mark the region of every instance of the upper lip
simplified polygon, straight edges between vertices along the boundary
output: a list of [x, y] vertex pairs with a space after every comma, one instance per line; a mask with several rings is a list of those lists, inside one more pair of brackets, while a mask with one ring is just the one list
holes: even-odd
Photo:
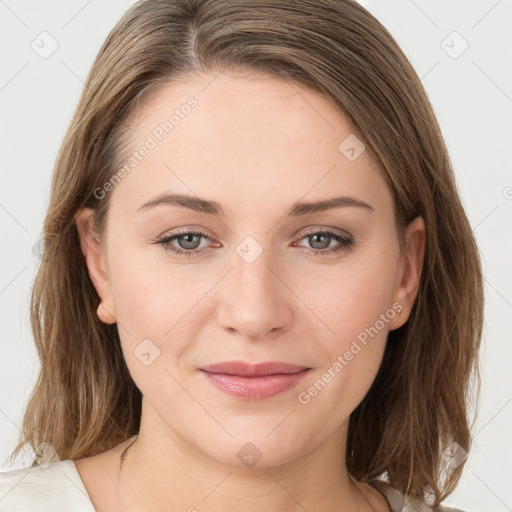
[[297, 373], [305, 369], [309, 369], [309, 367], [296, 365], [283, 362], [264, 362], [256, 364], [253, 364], [241, 361], [225, 361], [200, 368], [203, 370], [212, 373], [243, 376], [260, 376], [276, 374], [290, 374]]

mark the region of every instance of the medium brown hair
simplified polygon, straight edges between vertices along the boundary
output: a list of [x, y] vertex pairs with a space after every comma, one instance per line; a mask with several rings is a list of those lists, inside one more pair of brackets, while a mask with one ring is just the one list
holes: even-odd
[[141, 394], [133, 382], [123, 358], [117, 326], [101, 323], [95, 313], [100, 300], [89, 276], [73, 217], [83, 206], [95, 209], [95, 226], [100, 234], [104, 228], [110, 195], [98, 200], [93, 191], [107, 182], [125, 159], [130, 116], [151, 91], [194, 72], [239, 69], [260, 71], [323, 94], [350, 120], [356, 133], [373, 156], [392, 193], [400, 238], [411, 219], [422, 216], [426, 227], [426, 253], [418, 295], [410, 317], [402, 327], [389, 333], [384, 359], [372, 387], [350, 417], [346, 464], [351, 475], [363, 482], [384, 474], [394, 488], [438, 504], [455, 489], [463, 468], [444, 463], [442, 453], [453, 441], [469, 452], [471, 413], [479, 383], [477, 358], [483, 321], [483, 291], [480, 261], [472, 231], [458, 195], [449, 156], [435, 116], [419, 77], [391, 35], [370, 13], [353, 0], [142, 0], [131, 6], [111, 32], [96, 57], [56, 161], [48, 210], [44, 224], [44, 256], [32, 290], [31, 323], [42, 367], [25, 413], [22, 433], [13, 455], [27, 442], [35, 451], [44, 440], [52, 446], [63, 461], [103, 453], [138, 432], [141, 412]]

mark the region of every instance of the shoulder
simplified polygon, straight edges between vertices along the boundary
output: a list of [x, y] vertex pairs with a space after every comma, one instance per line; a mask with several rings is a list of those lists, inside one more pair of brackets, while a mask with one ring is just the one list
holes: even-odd
[[384, 495], [388, 502], [392, 512], [399, 512], [413, 510], [416, 512], [464, 512], [463, 510], [459, 509], [442, 506], [438, 507], [432, 507], [428, 505], [423, 501], [416, 497], [406, 496], [397, 490], [391, 487], [388, 482], [377, 478], [367, 482]]
[[94, 508], [72, 459], [53, 463], [45, 467], [36, 466], [0, 472], [0, 512], [48, 511], [52, 510], [80, 512], [94, 512]]

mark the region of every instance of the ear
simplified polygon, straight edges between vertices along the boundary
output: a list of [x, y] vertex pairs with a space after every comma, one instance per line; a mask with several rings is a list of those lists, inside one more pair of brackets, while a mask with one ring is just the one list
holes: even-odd
[[399, 314], [389, 321], [390, 330], [396, 329], [402, 326], [408, 319], [414, 305], [418, 292], [423, 265], [425, 252], [425, 225], [422, 217], [418, 217], [409, 223], [406, 229], [405, 240], [405, 246], [400, 257], [400, 261], [394, 293], [394, 301], [401, 306]]
[[83, 208], [76, 213], [75, 217], [75, 221], [77, 228], [82, 252], [85, 258], [91, 280], [101, 300], [97, 313], [100, 320], [105, 323], [111, 324], [116, 322], [115, 312], [110, 285], [107, 269], [105, 262], [105, 248], [101, 246], [100, 238], [94, 229], [93, 218], [94, 211], [89, 208]]

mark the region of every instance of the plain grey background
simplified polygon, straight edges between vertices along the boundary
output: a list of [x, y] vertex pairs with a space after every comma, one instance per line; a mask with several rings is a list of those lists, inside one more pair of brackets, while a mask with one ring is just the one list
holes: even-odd
[[[449, 148], [463, 202], [481, 250], [486, 284], [486, 316], [482, 352], [483, 382], [479, 413], [473, 435], [473, 449], [468, 459], [460, 485], [447, 503], [471, 512], [499, 512], [512, 510], [511, 461], [512, 390], [511, 381], [512, 275], [510, 261], [512, 250], [512, 175], [510, 171], [512, 123], [512, 0], [360, 0], [362, 4], [389, 29], [413, 64], [429, 95]], [[0, 0], [0, 153], [1, 171], [0, 206], [1, 238], [0, 307], [2, 335], [0, 343], [0, 471], [28, 465], [25, 458], [13, 467], [7, 461], [18, 433], [26, 400], [36, 378], [39, 366], [29, 324], [29, 293], [39, 262], [32, 249], [39, 240], [47, 203], [52, 170], [56, 155], [96, 53], [111, 29], [132, 2], [128, 0], [45, 0]]]

